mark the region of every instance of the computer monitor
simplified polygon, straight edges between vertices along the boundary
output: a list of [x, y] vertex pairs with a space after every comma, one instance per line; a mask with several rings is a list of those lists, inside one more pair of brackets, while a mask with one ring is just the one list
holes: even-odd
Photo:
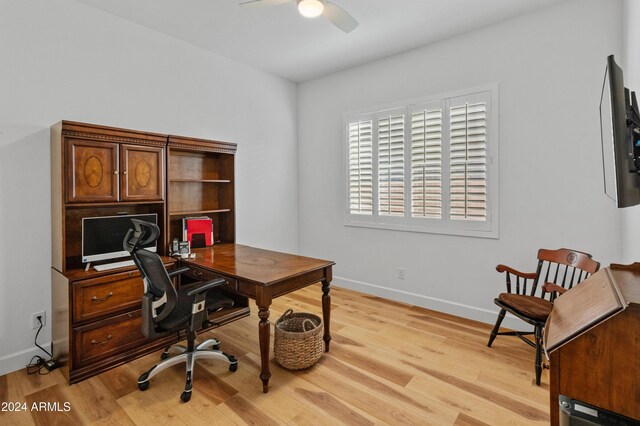
[[[121, 215], [114, 216], [92, 217], [86, 217], [82, 219], [82, 263], [92, 262], [131, 256], [123, 247], [123, 241], [127, 231], [133, 227], [132, 219], [137, 219], [157, 224], [157, 214], [151, 214]], [[148, 250], [155, 252], [157, 247], [155, 241], [142, 247]]]

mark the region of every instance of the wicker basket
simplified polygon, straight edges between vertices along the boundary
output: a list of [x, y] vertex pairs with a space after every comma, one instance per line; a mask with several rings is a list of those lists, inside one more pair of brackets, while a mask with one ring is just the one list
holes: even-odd
[[282, 366], [287, 369], [296, 370], [308, 368], [314, 365], [320, 358], [324, 350], [324, 346], [322, 330], [323, 328], [322, 320], [318, 316], [307, 313], [294, 313], [290, 308], [275, 322], [274, 353], [276, 361]]

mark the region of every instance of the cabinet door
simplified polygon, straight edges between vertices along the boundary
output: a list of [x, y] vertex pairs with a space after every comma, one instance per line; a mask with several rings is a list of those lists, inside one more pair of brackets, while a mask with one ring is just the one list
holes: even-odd
[[122, 167], [121, 192], [123, 201], [151, 201], [164, 199], [164, 148], [158, 147], [151, 147], [131, 145], [121, 145], [121, 163]]
[[96, 201], [107, 202], [118, 200], [118, 144], [105, 142], [77, 139], [68, 139], [66, 149], [67, 153], [66, 158], [67, 165], [66, 170], [66, 202], [92, 202]]

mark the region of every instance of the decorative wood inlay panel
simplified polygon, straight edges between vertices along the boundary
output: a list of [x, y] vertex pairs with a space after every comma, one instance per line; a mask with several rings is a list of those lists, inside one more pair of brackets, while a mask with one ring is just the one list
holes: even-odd
[[104, 171], [101, 161], [95, 156], [90, 156], [85, 163], [84, 168], [84, 177], [86, 182], [90, 187], [94, 188], [98, 186], [102, 180]]
[[145, 188], [149, 185], [151, 176], [151, 167], [149, 163], [144, 160], [139, 160], [135, 167], [135, 177], [137, 182], [139, 186]]

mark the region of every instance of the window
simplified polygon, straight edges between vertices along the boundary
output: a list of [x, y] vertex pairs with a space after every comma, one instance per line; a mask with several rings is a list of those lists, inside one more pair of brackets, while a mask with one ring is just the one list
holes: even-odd
[[348, 174], [346, 225], [476, 236], [497, 238], [497, 157], [498, 149], [497, 126], [497, 86], [478, 90], [458, 93], [415, 102], [404, 102], [402, 106], [379, 108], [372, 112], [345, 115], [346, 138], [348, 153]]

